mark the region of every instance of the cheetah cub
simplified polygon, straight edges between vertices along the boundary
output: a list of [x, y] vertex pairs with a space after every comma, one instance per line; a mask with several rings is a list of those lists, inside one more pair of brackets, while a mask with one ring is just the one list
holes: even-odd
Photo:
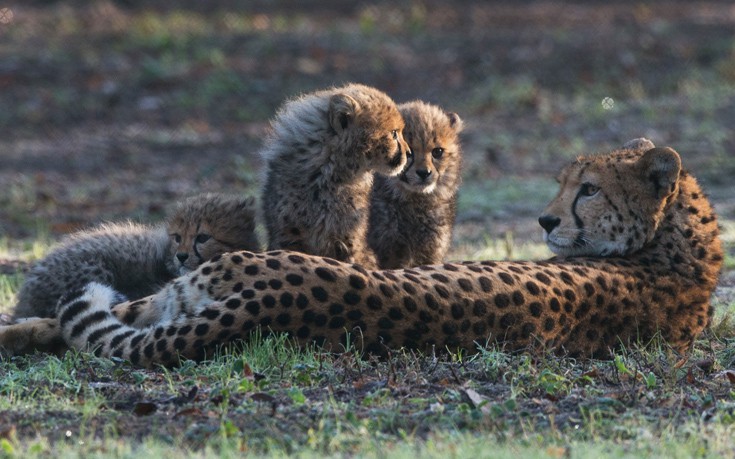
[[358, 84], [350, 84], [343, 87], [323, 90], [286, 102], [278, 112], [272, 124], [272, 132], [265, 144], [263, 155], [266, 165], [266, 176], [262, 197], [264, 218], [269, 238], [269, 249], [288, 249], [358, 263], [370, 268], [376, 267], [375, 255], [367, 248], [367, 231], [370, 193], [374, 171], [389, 175], [398, 175], [405, 165], [409, 148], [403, 137], [404, 122], [394, 102], [385, 94], [376, 89]]
[[136, 299], [152, 294], [168, 281], [195, 269], [202, 263], [222, 253], [238, 250], [257, 250], [259, 246], [255, 233], [255, 205], [253, 199], [216, 194], [202, 194], [188, 198], [177, 205], [166, 224], [151, 226], [129, 222], [104, 224], [99, 227], [70, 235], [55, 249], [32, 267], [19, 291], [14, 314], [16, 318], [35, 317], [50, 318], [56, 316], [56, 307], [60, 297], [93, 281], [109, 285], [128, 299]]
[[462, 119], [455, 113], [448, 113], [436, 106], [419, 101], [398, 105], [405, 122], [404, 134], [413, 154], [409, 159], [405, 168], [397, 177], [387, 177], [376, 174], [372, 192], [368, 236], [369, 247], [374, 250], [380, 269], [394, 269], [429, 264], [437, 264], [442, 261], [449, 247], [455, 218], [457, 192], [460, 182], [461, 150], [459, 135], [463, 127]]

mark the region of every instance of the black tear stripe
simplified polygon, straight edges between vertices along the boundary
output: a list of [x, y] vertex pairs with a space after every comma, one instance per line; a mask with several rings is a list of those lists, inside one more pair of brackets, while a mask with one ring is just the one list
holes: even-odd
[[389, 161], [388, 165], [392, 168], [396, 168], [400, 163], [402, 159], [402, 155], [404, 154], [401, 148], [399, 147], [397, 152], [393, 157], [389, 159]]
[[576, 212], [576, 208], [579, 197], [580, 198], [582, 190], [580, 189], [577, 193], [573, 202], [572, 207], [572, 214], [574, 218], [576, 227], [579, 229], [579, 233], [575, 239], [574, 244], [575, 246], [580, 247], [584, 245], [584, 236], [583, 238], [584, 230], [584, 226], [583, 222]]

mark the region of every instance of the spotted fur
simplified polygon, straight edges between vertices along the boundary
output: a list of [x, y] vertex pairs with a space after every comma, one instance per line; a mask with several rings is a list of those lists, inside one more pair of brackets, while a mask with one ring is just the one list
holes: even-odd
[[399, 109], [406, 123], [404, 134], [412, 152], [405, 168], [398, 176], [390, 177], [376, 174], [371, 196], [368, 241], [370, 248], [375, 251], [380, 269], [391, 269], [440, 263], [448, 251], [456, 213], [456, 198], [460, 181], [461, 149], [458, 135], [462, 129], [462, 122], [457, 114], [444, 112], [441, 108], [419, 101], [399, 105]]
[[[237, 250], [258, 250], [260, 246], [255, 233], [255, 204], [252, 198], [210, 193], [193, 196], [178, 203], [165, 224], [152, 226], [129, 222], [105, 224], [93, 229], [75, 233], [67, 237], [53, 250], [31, 268], [18, 294], [14, 315], [19, 327], [13, 331], [15, 337], [5, 347], [15, 353], [22, 352], [26, 347], [25, 343], [35, 343], [35, 348], [47, 350], [64, 349], [55, 317], [58, 300], [67, 292], [82, 289], [88, 282], [97, 282], [112, 286], [121, 300], [136, 299], [152, 294], [178, 275], [186, 274], [216, 255]], [[26, 317], [49, 318], [45, 323], [17, 320]], [[21, 338], [25, 328], [30, 337]]]
[[[611, 348], [660, 335], [675, 351], [686, 352], [695, 338], [708, 324], [713, 311], [708, 300], [716, 285], [723, 258], [715, 213], [693, 177], [678, 167], [679, 155], [668, 147], [645, 150], [628, 150], [577, 160], [565, 168], [562, 177], [583, 177], [583, 181], [563, 180], [560, 192], [545, 213], [564, 219], [574, 214], [588, 227], [607, 214], [582, 205], [576, 213], [569, 209], [567, 196], [576, 196], [586, 177], [605, 176], [607, 181], [599, 182], [601, 192], [625, 184], [625, 190], [641, 190], [636, 200], [605, 200], [602, 208], [617, 206], [625, 230], [634, 227], [645, 241], [640, 245], [634, 239], [626, 252], [614, 257], [562, 257], [542, 262], [465, 262], [398, 270], [366, 270], [359, 265], [287, 251], [230, 253], [206, 263], [193, 272], [174, 281], [158, 293], [137, 302], [119, 304], [109, 311], [116, 298], [111, 288], [95, 283], [65, 299], [58, 312], [66, 341], [77, 349], [95, 349], [99, 355], [123, 357], [138, 365], [177, 364], [180, 358], [204, 359], [220, 344], [246, 339], [254, 329], [289, 333], [299, 343], [316, 342], [335, 351], [341, 350], [347, 336], [361, 350], [382, 354], [387, 348], [409, 347], [423, 350], [463, 348], [470, 352], [488, 342], [503, 342], [508, 349], [551, 348], [580, 357], [608, 357]], [[160, 311], [161, 319], [147, 326], [128, 312], [143, 308]], [[674, 177], [673, 187], [662, 187], [662, 177]], [[114, 318], [124, 316], [133, 327]], [[654, 214], [643, 219], [643, 209]]]
[[263, 154], [266, 164], [266, 177], [262, 196], [264, 217], [269, 239], [269, 249], [287, 249], [330, 257], [371, 267], [376, 265], [374, 253], [366, 246], [369, 198], [373, 171], [391, 175], [399, 174], [405, 164], [409, 149], [402, 135], [404, 122], [394, 102], [385, 94], [373, 88], [351, 83], [344, 87], [315, 92], [288, 102], [281, 108], [272, 124], [272, 132], [266, 142]]

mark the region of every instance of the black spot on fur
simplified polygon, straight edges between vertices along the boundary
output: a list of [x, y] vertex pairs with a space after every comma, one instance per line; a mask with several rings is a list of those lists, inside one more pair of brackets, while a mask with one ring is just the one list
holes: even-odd
[[315, 274], [321, 279], [330, 282], [336, 281], [337, 277], [334, 271], [330, 269], [322, 267], [317, 267], [315, 270]]
[[287, 282], [293, 286], [298, 286], [302, 285], [304, 281], [302, 276], [295, 274], [290, 273], [292, 274], [287, 274], [285, 278]]
[[349, 284], [353, 289], [357, 290], [361, 290], [365, 288], [366, 286], [366, 282], [364, 278], [360, 276], [354, 275], [350, 275], [349, 278]]
[[497, 307], [501, 309], [508, 307], [510, 304], [510, 299], [507, 294], [501, 293], [498, 294], [494, 296], [494, 302], [496, 306]]
[[327, 292], [323, 287], [319, 286], [314, 286], [316, 287], [312, 287], [311, 292], [312, 292], [312, 296], [319, 301], [323, 302], [327, 301], [328, 297], [328, 293]]
[[374, 310], [378, 310], [382, 309], [383, 304], [381, 299], [378, 296], [374, 295], [370, 295], [367, 299], [367, 305], [370, 309]]
[[503, 272], [502, 272], [498, 274], [498, 275], [503, 282], [508, 285], [514, 285], [515, 282], [513, 278], [510, 274]]

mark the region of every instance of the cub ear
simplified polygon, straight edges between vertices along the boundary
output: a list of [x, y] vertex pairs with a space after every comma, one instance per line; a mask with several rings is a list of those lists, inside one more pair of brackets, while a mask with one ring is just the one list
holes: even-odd
[[328, 113], [330, 125], [337, 133], [339, 133], [346, 129], [353, 120], [357, 111], [358, 107], [357, 101], [350, 96], [345, 94], [336, 94], [331, 97], [329, 103], [329, 113]]
[[640, 171], [644, 180], [650, 184], [657, 198], [663, 199], [673, 193], [676, 187], [681, 169], [681, 162], [679, 154], [674, 150], [668, 147], [658, 147], [646, 151], [640, 159], [639, 163], [641, 167]]
[[649, 150], [655, 148], [655, 146], [651, 140], [642, 137], [640, 138], [636, 138], [630, 140], [623, 145], [623, 149], [644, 150]]
[[446, 114], [449, 120], [450, 125], [455, 131], [457, 133], [461, 132], [463, 129], [463, 122], [462, 120], [457, 113], [453, 112], [449, 112]]

